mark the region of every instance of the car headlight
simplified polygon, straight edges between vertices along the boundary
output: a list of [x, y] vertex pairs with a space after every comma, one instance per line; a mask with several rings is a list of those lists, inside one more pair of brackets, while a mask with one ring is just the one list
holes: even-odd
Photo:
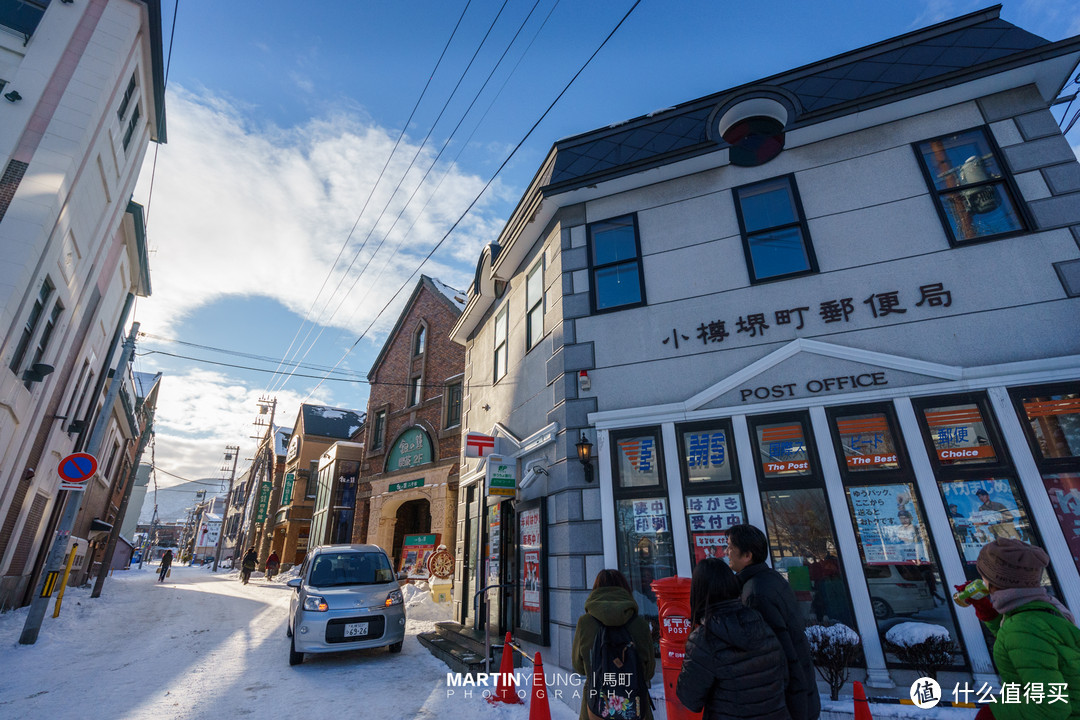
[[388, 593], [385, 602], [385, 606], [388, 607], [401, 604], [403, 603], [403, 596], [401, 590], [393, 590]]
[[304, 610], [308, 611], [323, 612], [328, 611], [329, 607], [324, 598], [316, 595], [308, 595], [304, 601]]

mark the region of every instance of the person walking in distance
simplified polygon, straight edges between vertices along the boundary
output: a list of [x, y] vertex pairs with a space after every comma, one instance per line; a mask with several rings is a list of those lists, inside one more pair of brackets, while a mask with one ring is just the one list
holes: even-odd
[[[585, 720], [597, 716], [652, 720], [653, 714], [647, 687], [655, 671], [655, 659], [651, 628], [647, 619], [638, 615], [638, 606], [631, 593], [629, 582], [619, 570], [603, 569], [596, 575], [592, 591], [584, 604], [585, 614], [578, 619], [572, 646], [573, 670], [586, 677], [579, 718]], [[613, 655], [622, 658], [632, 656], [636, 659], [632, 668], [625, 665], [617, 671], [599, 665], [606, 659], [610, 659]], [[605, 675], [614, 676], [615, 684], [605, 683]]]
[[258, 563], [257, 559], [257, 555], [254, 545], [248, 549], [242, 560], [241, 575], [241, 580], [244, 585], [248, 584], [251, 574], [256, 568]]
[[267, 559], [265, 564], [266, 580], [271, 580], [278, 570], [280, 565], [280, 560], [278, 554], [272, 551], [270, 555]]
[[788, 667], [778, 639], [759, 613], [741, 604], [739, 583], [734, 573], [721, 558], [706, 558], [697, 563], [693, 573], [690, 592], [691, 632], [686, 642], [684, 659], [676, 687], [677, 697], [685, 707], [694, 712], [703, 711], [703, 720], [753, 719], [758, 720], [789, 720], [784, 691], [787, 681]]
[[158, 582], [163, 583], [169, 573], [173, 559], [173, 553], [171, 549], [167, 549], [160, 560], [159, 571], [159, 577]]
[[778, 639], [786, 659], [788, 671], [788, 682], [786, 690], [786, 705], [792, 720], [815, 720], [819, 717], [821, 709], [814, 668], [810, 655], [810, 647], [805, 635], [805, 623], [793, 590], [783, 576], [765, 563], [768, 552], [768, 542], [763, 532], [754, 526], [743, 524], [729, 528], [727, 553], [732, 571], [736, 572], [741, 588], [741, 599], [744, 605], [759, 612]]

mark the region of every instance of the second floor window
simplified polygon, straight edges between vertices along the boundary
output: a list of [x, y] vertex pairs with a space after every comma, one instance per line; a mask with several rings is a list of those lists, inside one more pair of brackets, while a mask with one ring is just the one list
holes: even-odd
[[426, 342], [426, 328], [422, 325], [418, 327], [416, 332], [413, 347], [413, 356], [419, 356], [425, 352]]
[[506, 374], [508, 354], [507, 350], [508, 324], [508, 304], [506, 304], [496, 316], [495, 321], [494, 354], [494, 381], [497, 381]]
[[638, 306], [646, 302], [636, 215], [626, 215], [590, 224], [588, 228], [590, 276], [592, 289], [592, 308], [595, 313]]
[[447, 399], [445, 428], [455, 427], [461, 424], [462, 404], [462, 384], [458, 382], [446, 386]]
[[543, 287], [544, 283], [543, 260], [541, 259], [527, 275], [526, 286], [526, 331], [527, 351], [540, 342], [544, 335], [544, 296]]
[[994, 238], [1024, 231], [1025, 226], [1010, 186], [1010, 180], [999, 161], [994, 147], [984, 131], [978, 128], [917, 143], [916, 147], [924, 174], [933, 194], [951, 244], [956, 245], [970, 241]]
[[126, 152], [137, 127], [140, 117], [140, 108], [138, 104], [136, 105], [123, 137], [123, 147]]
[[422, 398], [422, 377], [418, 376], [411, 380], [409, 400], [409, 405], [411, 406], [420, 405]]
[[383, 436], [385, 428], [386, 413], [385, 410], [380, 410], [375, 414], [375, 418], [372, 427], [372, 433], [370, 445], [373, 450], [382, 448], [383, 444]]
[[136, 78], [134, 72], [130, 79], [117, 111], [118, 119], [122, 122], [127, 113], [131, 100], [135, 93], [137, 85]]
[[817, 266], [797, 191], [794, 177], [790, 175], [740, 187], [734, 189], [736, 211], [743, 240], [750, 280], [753, 283], [816, 272]]

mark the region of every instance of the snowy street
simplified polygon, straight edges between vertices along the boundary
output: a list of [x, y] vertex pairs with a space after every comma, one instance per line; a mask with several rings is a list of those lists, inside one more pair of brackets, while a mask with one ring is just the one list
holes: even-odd
[[[395, 656], [384, 649], [307, 656], [302, 666], [289, 667], [286, 622], [290, 590], [279, 577], [272, 582], [254, 578], [247, 587], [238, 582], [236, 573], [174, 565], [170, 579], [158, 585], [155, 565], [114, 574], [107, 582], [101, 599], [89, 599], [89, 589], [68, 588], [59, 619], [53, 620], [51, 603], [37, 644], [25, 647], [17, 643], [26, 615], [26, 608], [0, 615], [0, 718], [208, 718], [225, 719], [257, 714], [272, 718], [296, 712], [311, 717], [415, 718], [528, 718], [528, 706], [493, 706], [479, 698], [447, 697], [446, 667], [419, 644], [414, 635], [432, 628], [438, 612], [432, 603], [407, 605], [410, 616], [403, 651]], [[554, 720], [571, 720], [577, 715], [559, 702], [551, 703]]]

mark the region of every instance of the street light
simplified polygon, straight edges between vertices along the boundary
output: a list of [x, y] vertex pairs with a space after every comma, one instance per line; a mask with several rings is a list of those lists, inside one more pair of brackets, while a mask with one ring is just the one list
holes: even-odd
[[583, 431], [580, 440], [576, 445], [578, 458], [584, 468], [586, 482], [593, 482], [593, 468], [591, 464], [591, 454], [593, 446], [588, 440]]

